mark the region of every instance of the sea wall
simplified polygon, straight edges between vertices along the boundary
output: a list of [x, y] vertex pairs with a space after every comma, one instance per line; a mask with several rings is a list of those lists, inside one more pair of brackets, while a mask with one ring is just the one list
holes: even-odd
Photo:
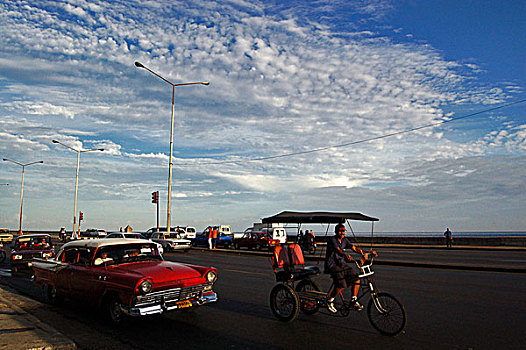
[[[505, 236], [501, 237], [453, 237], [453, 245], [464, 246], [479, 246], [496, 247], [500, 246], [519, 247], [526, 247], [526, 237], [522, 236]], [[384, 237], [375, 235], [373, 241], [374, 244], [411, 245], [427, 245], [432, 246], [441, 245], [445, 245], [445, 238], [441, 237], [430, 237], [404, 236], [402, 234], [399, 236], [394, 236]], [[350, 237], [352, 242], [355, 242], [359, 244], [371, 244], [371, 236], [357, 236], [356, 239], [354, 237]], [[40, 233], [45, 233], [50, 234], [54, 237], [58, 237], [58, 231], [28, 231], [23, 234]], [[317, 242], [326, 242], [327, 236], [316, 236]], [[289, 234], [288, 239], [290, 241], [295, 241], [297, 236]], [[12, 231], [12, 235], [17, 233]]]
[[[453, 245], [464, 246], [501, 246], [522, 247], [526, 247], [526, 237], [519, 237], [512, 236], [508, 237], [454, 237], [453, 241]], [[422, 245], [445, 245], [445, 238], [439, 237], [403, 237], [405, 236], [387, 237], [376, 236], [372, 239], [374, 244], [385, 244]], [[352, 238], [351, 241], [361, 244], [371, 244], [371, 237], [358, 236], [356, 239]], [[318, 242], [325, 242], [327, 238], [326, 236], [317, 236], [316, 238]], [[289, 236], [289, 240], [295, 240], [296, 236]]]

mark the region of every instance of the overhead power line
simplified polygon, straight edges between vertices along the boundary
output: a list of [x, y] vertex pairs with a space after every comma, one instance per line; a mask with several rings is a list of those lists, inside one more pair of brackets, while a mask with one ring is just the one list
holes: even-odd
[[267, 160], [289, 157], [325, 151], [331, 149], [346, 147], [359, 144], [383, 139], [416, 131], [449, 123], [455, 121], [472, 117], [508, 107], [526, 102], [526, 98], [518, 101], [511, 102], [498, 106], [475, 112], [465, 115], [420, 126], [402, 130], [368, 138], [339, 144], [302, 151], [286, 153], [270, 156], [252, 158], [237, 160], [229, 160], [213, 162], [199, 162], [192, 164], [178, 164], [179, 166], [202, 165], [214, 165], [227, 164], [244, 163]]

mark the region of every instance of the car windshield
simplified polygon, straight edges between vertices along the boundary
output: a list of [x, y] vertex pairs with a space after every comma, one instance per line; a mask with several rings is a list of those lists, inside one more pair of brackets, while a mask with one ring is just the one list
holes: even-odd
[[95, 266], [104, 265], [114, 265], [142, 261], [160, 261], [162, 258], [159, 253], [155, 244], [142, 243], [138, 244], [127, 244], [104, 246], [99, 248], [96, 253], [94, 263]]
[[41, 237], [19, 237], [15, 245], [15, 250], [29, 250], [48, 249], [52, 248], [51, 238], [47, 236], [43, 236]]

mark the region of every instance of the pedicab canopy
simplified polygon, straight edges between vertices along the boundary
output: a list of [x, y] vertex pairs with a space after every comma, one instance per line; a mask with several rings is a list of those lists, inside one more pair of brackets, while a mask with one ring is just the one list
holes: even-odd
[[273, 223], [303, 223], [307, 224], [312, 223], [327, 224], [334, 224], [343, 223], [347, 220], [368, 221], [379, 221], [379, 219], [359, 213], [346, 212], [302, 212], [284, 211], [273, 216], [262, 219], [262, 223], [272, 224]]

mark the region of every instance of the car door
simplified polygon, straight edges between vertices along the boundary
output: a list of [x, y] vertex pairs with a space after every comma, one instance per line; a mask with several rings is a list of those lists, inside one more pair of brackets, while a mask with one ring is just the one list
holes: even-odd
[[69, 274], [71, 294], [71, 297], [85, 301], [90, 302], [96, 299], [95, 297], [100, 289], [100, 285], [98, 276], [100, 275], [99, 271], [91, 266], [91, 262], [93, 255], [90, 249], [82, 247], [78, 249], [78, 257], [76, 262], [71, 265], [71, 273]]
[[78, 260], [78, 249], [74, 247], [71, 247], [64, 250], [61, 254], [58, 259], [61, 263], [61, 267], [56, 270], [55, 283], [55, 287], [58, 293], [65, 296], [70, 297], [72, 296], [71, 283], [71, 275], [74, 269], [73, 266]]
[[246, 232], [248, 233], [243, 234], [243, 236], [237, 240], [238, 245], [241, 247], [249, 247], [249, 238], [251, 234], [252, 233]]
[[201, 233], [195, 236], [197, 237], [194, 239], [195, 245], [199, 246], [206, 245], [207, 245], [208, 236], [208, 232], [203, 232], [205, 233]]

